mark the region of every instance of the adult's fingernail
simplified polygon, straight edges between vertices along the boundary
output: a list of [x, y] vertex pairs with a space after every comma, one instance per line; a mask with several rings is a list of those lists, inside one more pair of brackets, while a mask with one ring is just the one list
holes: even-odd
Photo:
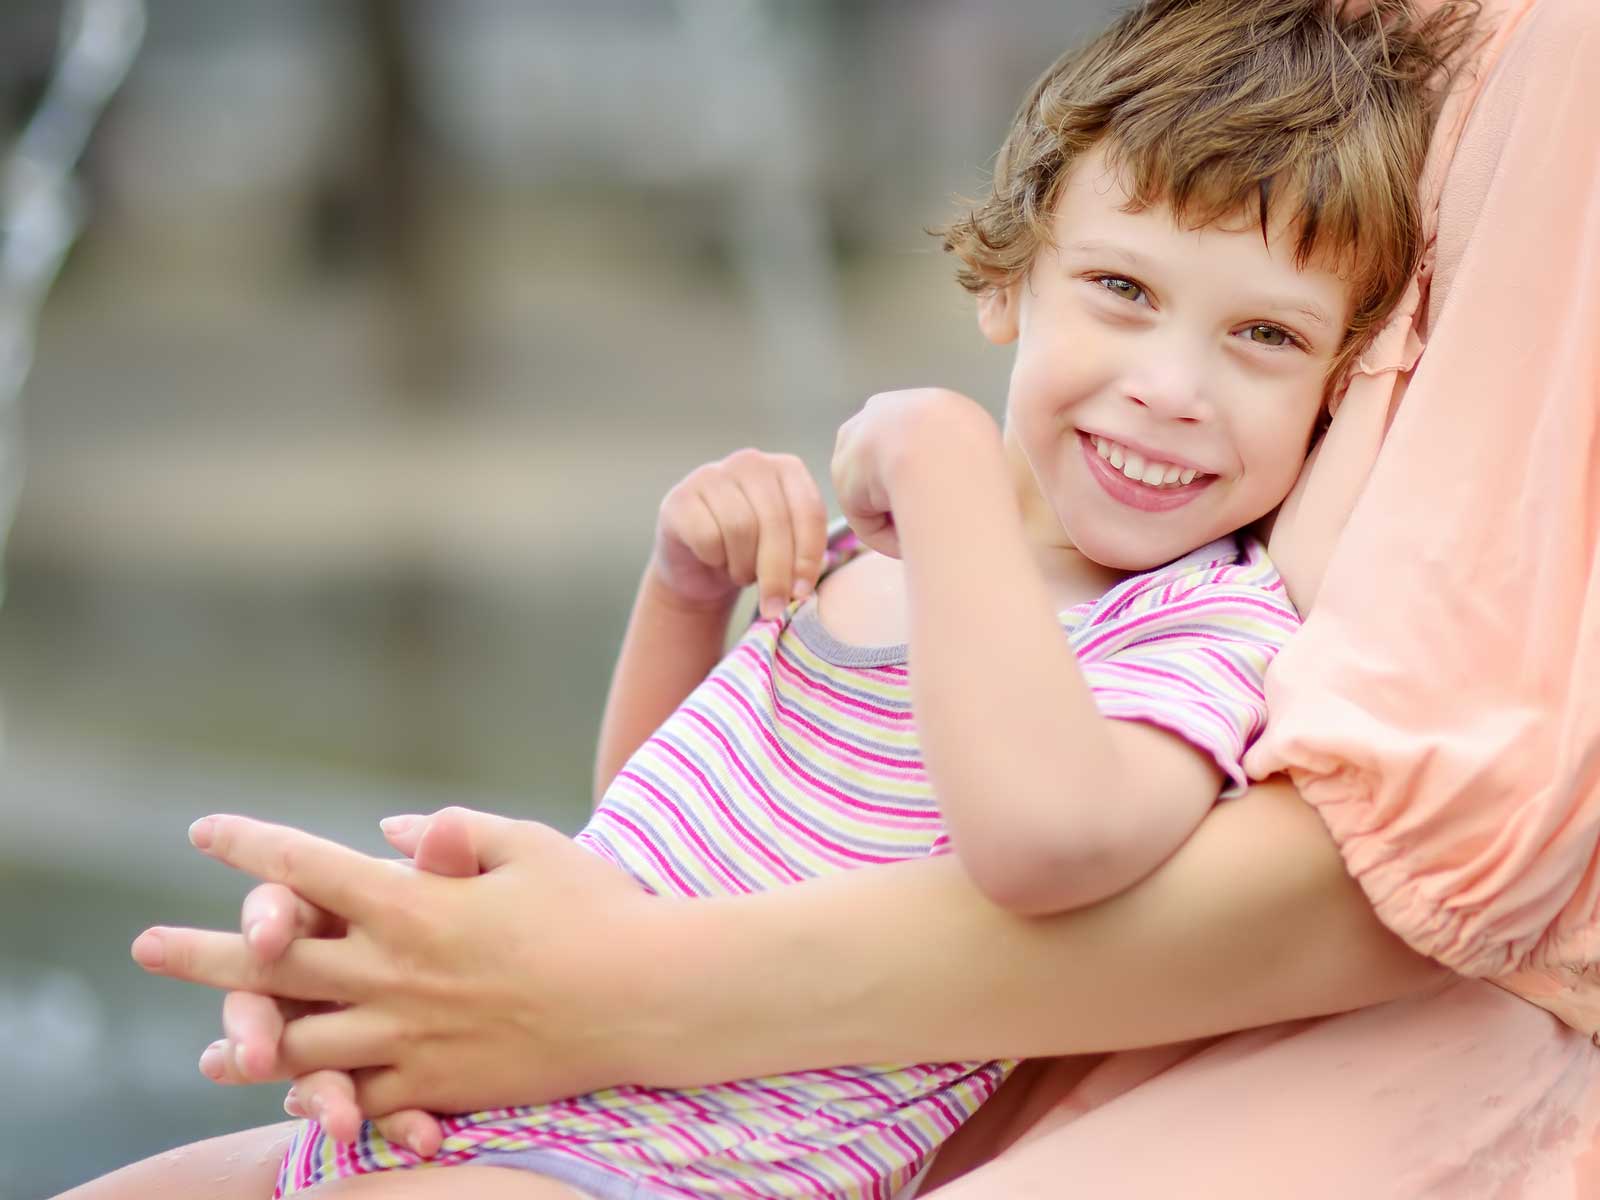
[[387, 817], [380, 820], [380, 827], [386, 834], [402, 834], [412, 828], [420, 818], [415, 815], [406, 814]]
[[214, 1081], [219, 1081], [223, 1078], [224, 1070], [224, 1055], [225, 1043], [219, 1040], [212, 1043], [205, 1049], [200, 1057], [198, 1065], [202, 1074]]
[[296, 1092], [291, 1088], [284, 1098], [283, 1105], [284, 1112], [291, 1117], [304, 1118], [306, 1114], [298, 1099]]
[[215, 822], [212, 817], [204, 817], [192, 823], [188, 831], [189, 840], [197, 848], [203, 850], [208, 849], [213, 841]]
[[136, 962], [144, 968], [153, 970], [162, 968], [165, 960], [165, 947], [162, 938], [156, 931], [147, 930], [136, 939], [130, 948], [132, 956]]
[[782, 616], [785, 605], [781, 597], [769, 596], [763, 598], [760, 604], [760, 614], [765, 619], [774, 619]]
[[812, 590], [812, 584], [806, 580], [802, 579], [797, 581], [794, 585], [792, 593], [793, 599], [797, 601], [802, 601], [810, 595]]

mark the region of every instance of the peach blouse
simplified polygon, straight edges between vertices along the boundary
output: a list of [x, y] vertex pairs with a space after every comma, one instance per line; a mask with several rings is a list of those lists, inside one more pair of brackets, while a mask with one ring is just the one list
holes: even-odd
[[1270, 548], [1307, 620], [1268, 675], [1271, 724], [1246, 763], [1257, 776], [1285, 769], [1324, 818], [1381, 919], [1407, 942], [1463, 976], [1438, 994], [1191, 1043], [1055, 1064], [1066, 1096], [996, 1161], [938, 1191], [939, 1200], [1051, 1200], [1059, 1196], [1439, 1200], [1574, 1200], [1600, 1191], [1600, 970], [1600, 259], [1600, 1], [1484, 0], [1485, 41], [1441, 116], [1422, 190], [1431, 235], [1424, 268], [1402, 307], [1363, 360], [1319, 450], [1279, 517]]
[[1281, 655], [1268, 681], [1271, 726], [1248, 763], [1256, 775], [1285, 770], [1325, 819], [1381, 919], [1415, 948], [1464, 975], [1492, 977], [1591, 1036], [1600, 1031], [1600, 394], [1600, 54], [1600, 7], [1591, 0], [1502, 0], [1484, 5], [1493, 38], [1441, 120], [1423, 190], [1435, 232], [1421, 279], [1361, 366], [1330, 428], [1327, 445], [1274, 534], [1273, 551], [1301, 602], [1315, 595], [1303, 631]]

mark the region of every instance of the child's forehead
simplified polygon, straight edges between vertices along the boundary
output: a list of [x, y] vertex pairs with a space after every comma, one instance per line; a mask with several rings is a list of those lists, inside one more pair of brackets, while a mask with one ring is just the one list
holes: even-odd
[[1264, 201], [1257, 197], [1233, 204], [1178, 211], [1168, 196], [1153, 188], [1141, 195], [1132, 184], [1129, 170], [1098, 145], [1082, 155], [1063, 174], [1054, 200], [1048, 240], [1058, 249], [1081, 248], [1099, 250], [1120, 249], [1128, 258], [1152, 260], [1185, 254], [1205, 245], [1227, 244], [1230, 260], [1237, 269], [1272, 274], [1334, 276], [1344, 286], [1351, 285], [1356, 265], [1348, 248], [1333, 245], [1330, 238], [1313, 239], [1308, 253], [1303, 253], [1303, 206], [1297, 196], [1284, 193]]

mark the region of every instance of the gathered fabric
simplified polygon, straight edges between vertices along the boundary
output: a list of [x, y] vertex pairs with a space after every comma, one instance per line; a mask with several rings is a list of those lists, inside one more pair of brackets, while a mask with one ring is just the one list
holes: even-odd
[[1476, 68], [1463, 75], [1441, 120], [1422, 189], [1431, 230], [1423, 269], [1401, 309], [1361, 361], [1317, 459], [1274, 532], [1272, 551], [1308, 621], [1268, 676], [1270, 726], [1248, 761], [1254, 774], [1285, 771], [1325, 819], [1381, 919], [1413, 947], [1464, 975], [1490, 977], [1592, 1036], [1600, 1029], [1600, 869], [1600, 447], [1600, 84], [1589, 68], [1600, 53], [1600, 9], [1582, 0], [1509, 0], [1484, 6], [1493, 31]]
[[1252, 776], [1286, 772], [1323, 818], [1382, 921], [1414, 948], [1460, 973], [1444, 990], [1332, 1017], [1286, 1023], [1178, 1045], [1025, 1065], [995, 1103], [989, 1137], [1017, 1144], [947, 1191], [954, 1198], [1045, 1200], [1065, 1192], [1143, 1200], [1176, 1196], [1391, 1200], [1587, 1200], [1600, 1191], [1600, 1000], [1600, 878], [1600, 324], [1600, 5], [1591, 0], [1483, 0], [1484, 37], [1441, 113], [1422, 186], [1428, 236], [1425, 260], [1401, 307], [1363, 357], [1316, 453], [1274, 525], [1269, 550], [1306, 622], [1268, 671], [1269, 727], [1245, 759]]

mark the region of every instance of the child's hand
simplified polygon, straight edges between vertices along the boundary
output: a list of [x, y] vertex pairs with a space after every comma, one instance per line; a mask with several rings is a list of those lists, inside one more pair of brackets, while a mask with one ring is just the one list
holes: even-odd
[[717, 608], [730, 603], [741, 588], [755, 582], [758, 586], [759, 610], [763, 617], [779, 616], [792, 599], [803, 599], [817, 584], [825, 552], [827, 515], [819, 487], [799, 458], [744, 448], [719, 461], [700, 466], [670, 491], [661, 504], [651, 569], [656, 579], [681, 601], [697, 607]]
[[898, 469], [910, 460], [931, 468], [930, 477], [953, 478], [936, 459], [957, 464], [974, 433], [974, 419], [993, 436], [993, 422], [977, 403], [956, 392], [934, 387], [881, 393], [870, 398], [860, 412], [845, 422], [838, 431], [832, 463], [833, 484], [844, 515], [864, 545], [892, 557], [901, 557], [894, 515], [893, 480]]

